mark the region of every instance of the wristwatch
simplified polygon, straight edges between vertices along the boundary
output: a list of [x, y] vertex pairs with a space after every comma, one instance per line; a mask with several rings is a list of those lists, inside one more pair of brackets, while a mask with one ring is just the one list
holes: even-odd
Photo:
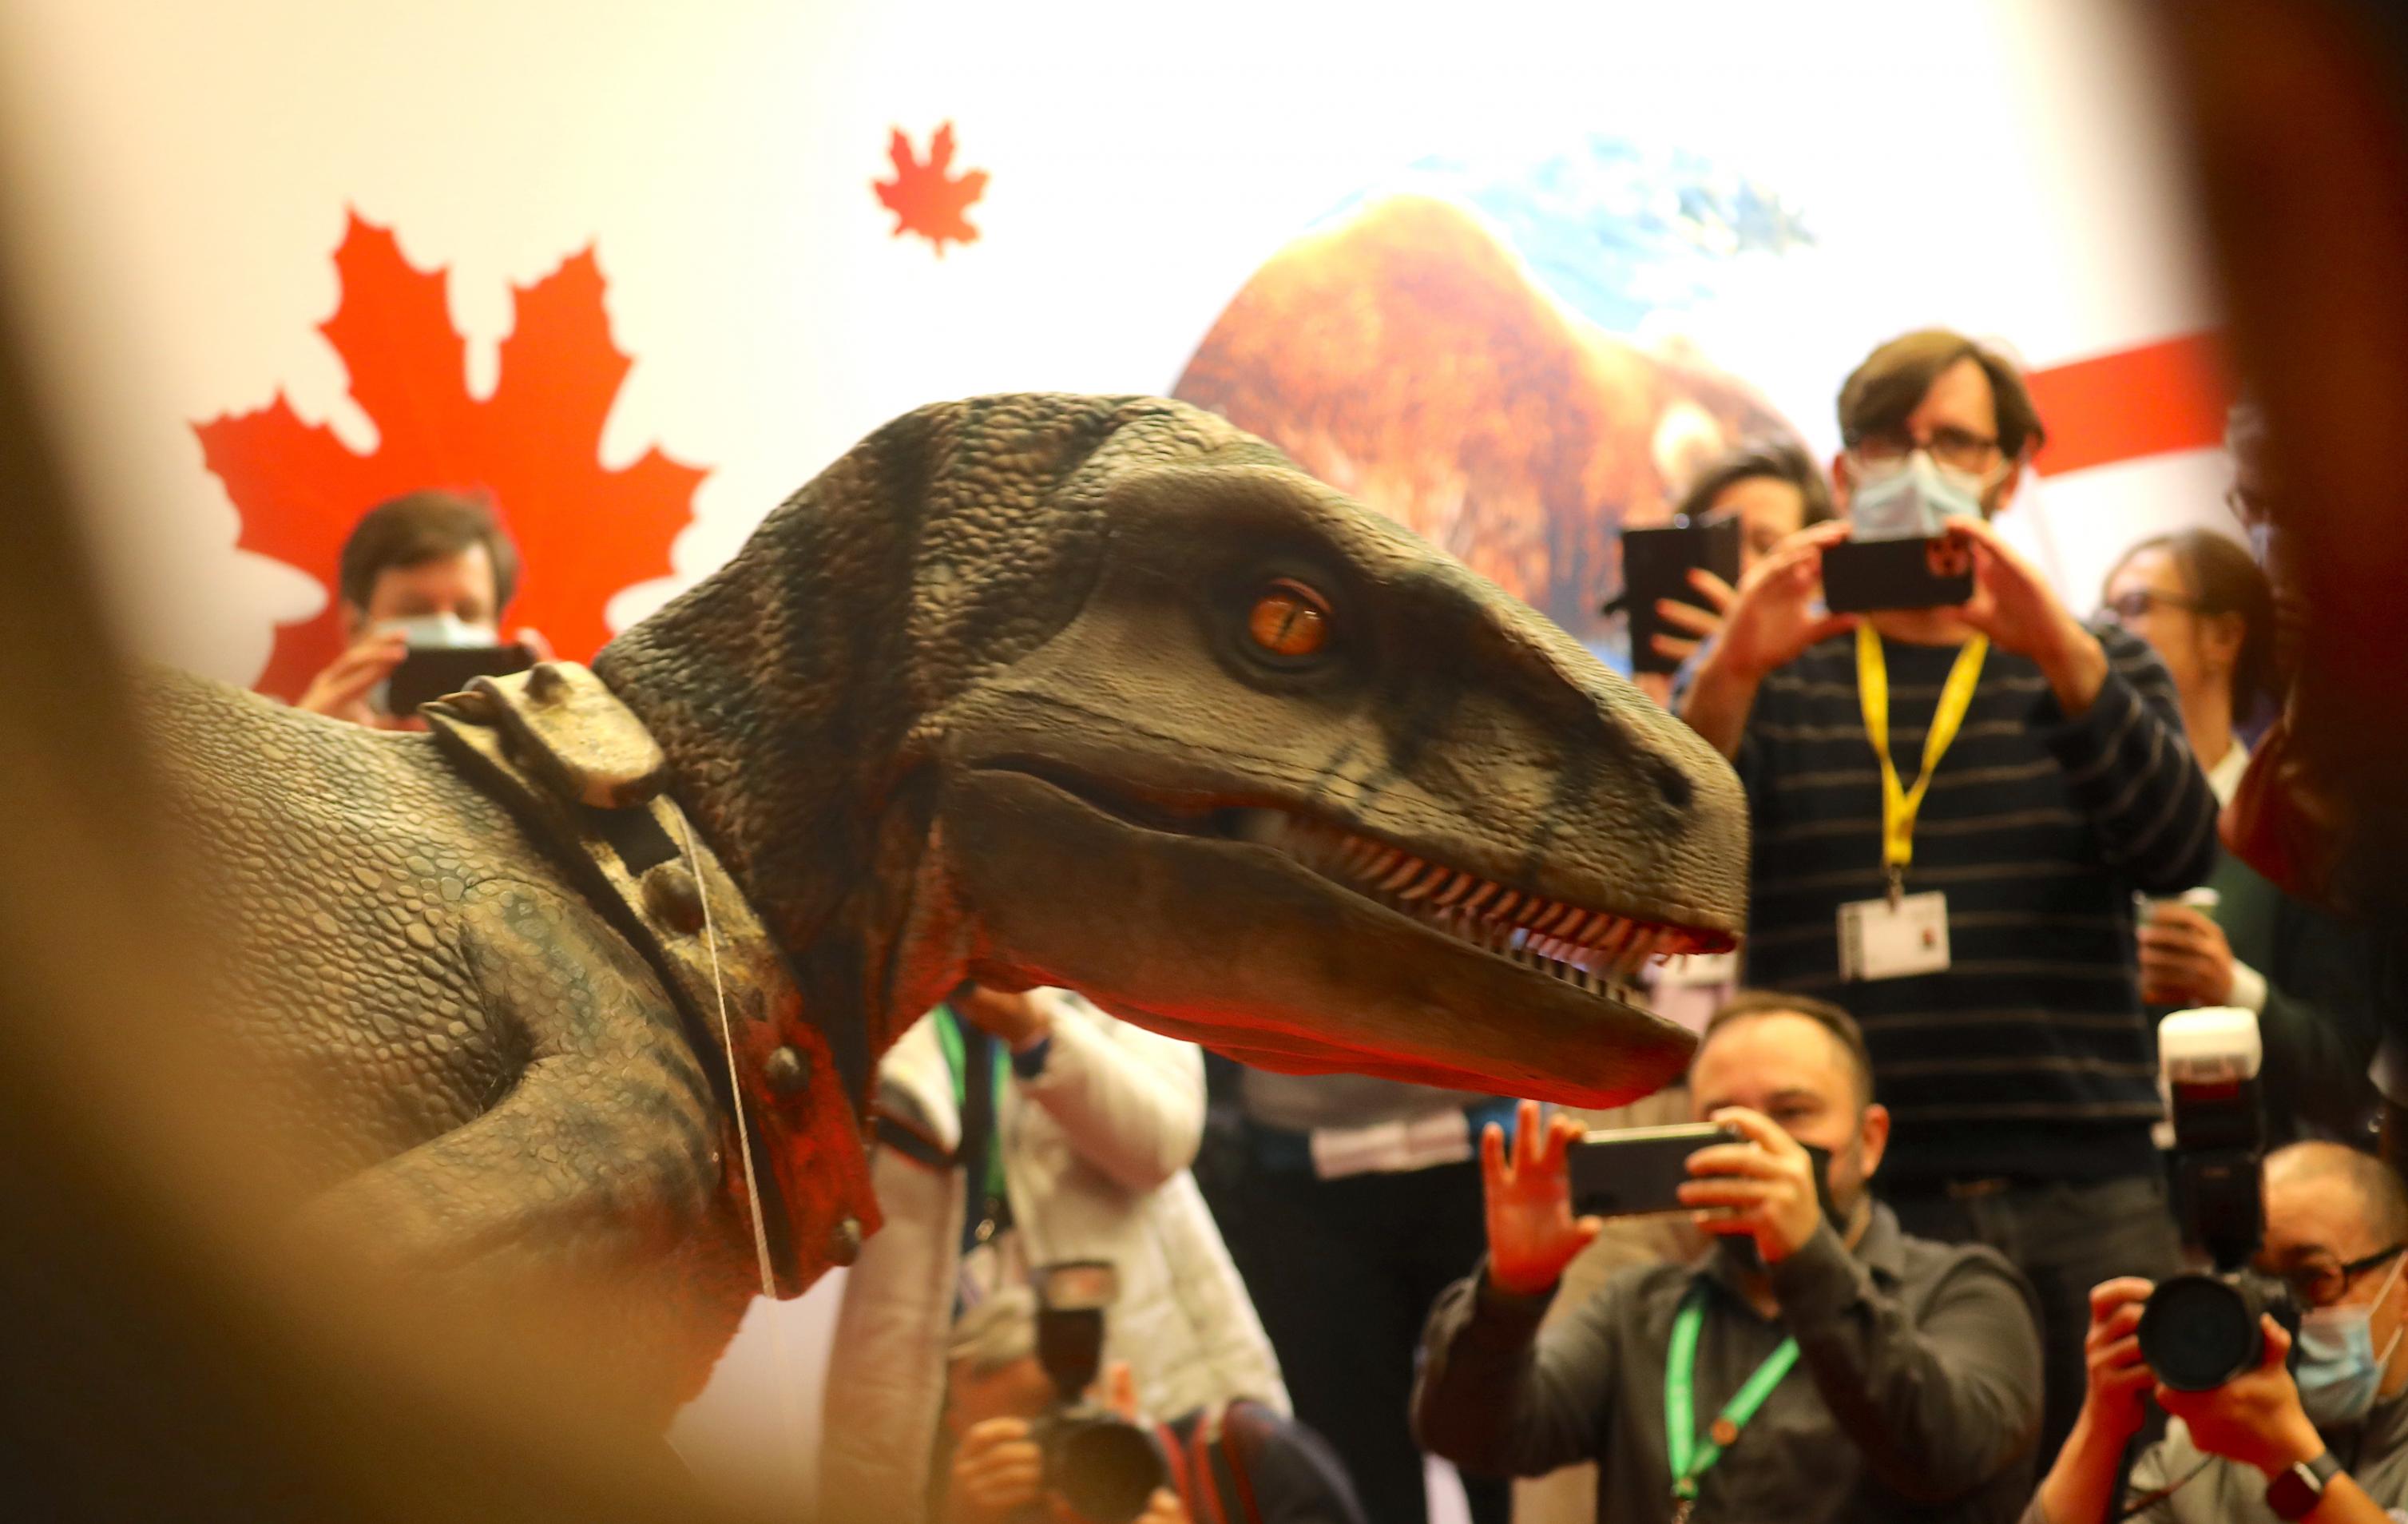
[[2297, 1520], [2305, 1518], [2321, 1502], [2326, 1488], [2344, 1469], [2329, 1450], [2277, 1475], [2269, 1484], [2265, 1496], [2269, 1508], [2279, 1519]]

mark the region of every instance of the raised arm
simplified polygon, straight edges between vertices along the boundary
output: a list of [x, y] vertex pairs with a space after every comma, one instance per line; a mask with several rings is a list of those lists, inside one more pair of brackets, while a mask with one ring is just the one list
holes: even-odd
[[1481, 1157], [1489, 1258], [1479, 1271], [1443, 1294], [1427, 1322], [1412, 1405], [1413, 1431], [1424, 1447], [1482, 1475], [1537, 1474], [1590, 1456], [1611, 1390], [1611, 1293], [1599, 1295], [1540, 1337], [1539, 1327], [1562, 1272], [1602, 1226], [1596, 1218], [1572, 1218], [1565, 1152], [1583, 1129], [1560, 1114], [1542, 1129], [1536, 1103], [1525, 1100], [1519, 1107], [1511, 1161], [1501, 1130], [1492, 1123], [1482, 1133]]
[[1206, 1104], [1201, 1052], [1192, 1044], [1116, 1021], [1069, 992], [1039, 989], [1026, 996], [1045, 1013], [1045, 1052], [1034, 1075], [1018, 1081], [1025, 1096], [1050, 1113], [1084, 1161], [1134, 1191], [1155, 1189], [1193, 1163], [1201, 1141]]
[[1952, 519], [1948, 532], [1968, 546], [1974, 559], [1977, 590], [1961, 611], [1966, 622], [1987, 636], [1997, 649], [2033, 660], [2050, 686], [2032, 713], [2032, 723], [2062, 768], [2071, 795], [2098, 832], [2109, 858], [2142, 890], [2167, 894], [2199, 883], [2214, 863], [2216, 802], [2185, 740], [2171, 678], [2143, 643], [2119, 632], [2094, 633], [2068, 611], [2041, 574], [1985, 523]]
[[1613, 1355], [1609, 1298], [1602, 1294], [1540, 1333], [1550, 1295], [1520, 1296], [1498, 1289], [1484, 1268], [1441, 1295], [1426, 1326], [1412, 1402], [1412, 1431], [1422, 1447], [1482, 1476], [1535, 1475], [1595, 1457], [1596, 1436], [1609, 1408]]
[[2108, 669], [2087, 711], [2070, 715], [2054, 695], [2044, 696], [2034, 717], [2047, 747], [2060, 763], [2075, 803], [2086, 813], [2113, 860], [2137, 887], [2154, 893], [2172, 893], [2199, 883], [2214, 866], [2216, 845], [2214, 796], [2184, 739], [2171, 681], [2153, 654], [2135, 641], [2117, 640], [2108, 654]]
[[1855, 617], [1817, 615], [1812, 607], [1819, 595], [1822, 548], [1845, 538], [1848, 525], [1837, 521], [1809, 527], [1786, 539], [1744, 577], [1727, 612], [1724, 627], [1679, 703], [1682, 719], [1729, 759], [1738, 757], [1756, 692], [1766, 675], [1791, 661], [1817, 641], [1854, 627]]

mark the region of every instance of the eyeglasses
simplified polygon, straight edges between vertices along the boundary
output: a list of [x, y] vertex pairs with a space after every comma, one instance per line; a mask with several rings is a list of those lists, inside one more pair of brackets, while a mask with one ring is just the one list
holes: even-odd
[[2224, 500], [2229, 510], [2245, 525], [2264, 522], [2272, 516], [2273, 502], [2269, 493], [2247, 491], [2236, 485], [2227, 490]]
[[2326, 1250], [2312, 1251], [2278, 1273], [2294, 1290], [2303, 1307], [2317, 1308], [2332, 1306], [2346, 1293], [2351, 1279], [2378, 1267], [2408, 1249], [2408, 1242], [2402, 1242], [2346, 1263]]
[[2101, 616], [2120, 625], [2126, 625], [2145, 618], [2153, 607], [2161, 605], [2196, 612], [2202, 607], [2198, 600], [2150, 589], [2134, 589], [2105, 601], [2100, 610]]
[[1996, 463], [2001, 451], [1999, 439], [1944, 425], [1932, 431], [1927, 439], [1917, 439], [1903, 430], [1894, 429], [1867, 433], [1849, 444], [1849, 452], [1862, 465], [1879, 467], [1903, 461], [1918, 449], [1928, 451], [1935, 462], [1971, 474], [1985, 473]]

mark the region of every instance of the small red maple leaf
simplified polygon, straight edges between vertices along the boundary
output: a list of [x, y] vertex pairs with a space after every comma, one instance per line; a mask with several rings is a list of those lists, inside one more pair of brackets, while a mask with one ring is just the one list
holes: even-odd
[[941, 124], [932, 136], [926, 160], [918, 160], [906, 135], [899, 127], [891, 132], [889, 155], [896, 171], [892, 180], [871, 181], [879, 200], [897, 217], [893, 237], [914, 232], [928, 239], [940, 258], [947, 241], [965, 243], [978, 239], [979, 230], [967, 220], [966, 210], [982, 197], [989, 175], [983, 170], [971, 170], [955, 177], [949, 172], [955, 148], [951, 122]]
[[464, 343], [447, 313], [447, 269], [419, 270], [403, 259], [393, 233], [352, 215], [335, 258], [342, 293], [337, 311], [320, 329], [348, 367], [351, 395], [376, 424], [380, 443], [370, 454], [355, 453], [322, 424], [303, 424], [280, 391], [266, 409], [195, 424], [208, 467], [221, 479], [241, 513], [240, 547], [286, 562], [327, 585], [328, 606], [309, 621], [280, 625], [259, 688], [291, 700], [338, 651], [336, 577], [339, 547], [361, 513], [382, 500], [422, 488], [480, 490], [491, 496], [520, 549], [524, 568], [506, 621], [543, 631], [562, 658], [587, 660], [609, 638], [605, 603], [626, 585], [669, 572], [669, 544], [692, 517], [692, 495], [708, 472], [669, 460], [656, 446], [624, 469], [605, 470], [599, 460], [600, 434], [632, 361], [614, 346], [603, 303], [605, 286], [591, 244], [531, 287], [513, 287], [515, 325], [500, 347], [499, 379], [491, 397], [480, 402], [466, 393]]

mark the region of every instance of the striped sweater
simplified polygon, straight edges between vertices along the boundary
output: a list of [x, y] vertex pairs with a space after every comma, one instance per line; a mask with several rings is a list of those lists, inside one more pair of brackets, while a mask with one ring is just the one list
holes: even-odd
[[[1896, 1185], [2007, 1175], [2036, 1180], [2097, 1180], [2155, 1168], [2147, 1129], [2158, 1114], [2154, 1036], [2138, 999], [2133, 891], [2169, 895], [2201, 880], [2216, 856], [2215, 801], [2183, 737], [2171, 679], [2144, 643], [2114, 627], [2098, 629], [2112, 669], [2089, 712], [2069, 722], [2033, 661], [1993, 649], [1960, 732], [1940, 763], [1919, 815], [1906, 892], [1944, 891], [1953, 965], [1942, 973], [1844, 983], [1838, 973], [1837, 908], [1883, 895], [1880, 772], [1859, 711], [1853, 635], [1824, 641], [1762, 683], [1735, 763], [1749, 795], [1755, 829], [1747, 972], [1752, 985], [1832, 999], [1861, 1021], [1895, 1129], [1884, 1172]], [[1913, 787], [1928, 726], [1957, 648], [1886, 642], [1893, 753], [1904, 785]]]

